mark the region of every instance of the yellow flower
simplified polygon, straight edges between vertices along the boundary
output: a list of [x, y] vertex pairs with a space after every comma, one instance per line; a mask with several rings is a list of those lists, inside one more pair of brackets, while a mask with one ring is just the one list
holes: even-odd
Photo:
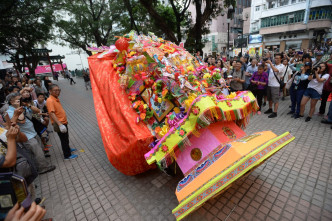
[[211, 78], [211, 75], [208, 73], [206, 73], [203, 77], [204, 79], [209, 78]]
[[158, 98], [158, 102], [161, 103], [162, 103], [162, 99], [160, 98]]
[[178, 107], [176, 107], [175, 106], [174, 111], [176, 114], [180, 113], [180, 108]]
[[145, 110], [146, 109], [148, 108], [148, 105], [146, 104], [143, 105]]

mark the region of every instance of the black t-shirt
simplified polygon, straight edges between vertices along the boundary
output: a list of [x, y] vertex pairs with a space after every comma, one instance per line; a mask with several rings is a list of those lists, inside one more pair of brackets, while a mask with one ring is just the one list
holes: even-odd
[[[297, 89], [300, 90], [305, 90], [307, 88], [310, 81], [307, 79], [305, 80], [300, 80], [300, 81], [297, 86]], [[309, 76], [310, 74], [310, 72], [306, 72], [305, 75]], [[299, 73], [298, 71], [297, 75], [301, 75], [300, 71]]]
[[90, 79], [89, 75], [84, 75], [83, 77], [85, 82], [89, 82], [90, 80]]

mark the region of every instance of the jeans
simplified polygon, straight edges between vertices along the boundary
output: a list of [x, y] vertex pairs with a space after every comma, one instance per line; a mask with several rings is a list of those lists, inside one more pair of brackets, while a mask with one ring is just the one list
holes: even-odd
[[33, 138], [28, 140], [28, 141], [23, 143], [24, 147], [31, 151], [33, 153], [37, 166], [38, 172], [40, 172], [44, 170], [48, 167], [49, 164], [44, 155], [42, 142], [38, 136], [37, 136]]
[[319, 113], [322, 114], [326, 113], [325, 112], [327, 100], [331, 92], [324, 90], [322, 91], [321, 100], [321, 104], [319, 109]]
[[[302, 90], [295, 90], [294, 85], [291, 85], [289, 92], [290, 90], [291, 104], [291, 111], [299, 115], [300, 111], [300, 107], [302, 98], [305, 91], [304, 89]], [[295, 110], [296, 108], [296, 112]]]
[[264, 95], [264, 91], [265, 89], [260, 90], [258, 89], [256, 90], [253, 91], [254, 96], [258, 99], [257, 100], [259, 107], [259, 111], [261, 110], [263, 97]]
[[64, 158], [67, 158], [71, 156], [71, 153], [69, 145], [69, 140], [68, 127], [69, 126], [65, 125], [67, 129], [67, 132], [65, 133], [57, 132], [58, 135], [60, 139], [63, 153], [64, 154]]

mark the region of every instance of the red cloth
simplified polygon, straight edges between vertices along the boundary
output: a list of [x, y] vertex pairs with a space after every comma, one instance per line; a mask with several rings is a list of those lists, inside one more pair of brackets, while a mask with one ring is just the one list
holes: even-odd
[[141, 122], [139, 123], [135, 123], [138, 116], [133, 109], [124, 88], [123, 90], [118, 83], [119, 77], [113, 67], [113, 58], [97, 58], [98, 55], [93, 55], [88, 58], [93, 95], [96, 114], [103, 142], [105, 150], [109, 160], [113, 166], [121, 172], [127, 175], [133, 175], [141, 173], [155, 167], [155, 165], [149, 166], [146, 162], [144, 155], [146, 153], [150, 150], [148, 146], [153, 140], [153, 136], [145, 124]]
[[327, 91], [332, 92], [332, 83], [331, 85], [330, 81], [332, 77], [332, 64], [328, 64], [328, 71], [329, 75], [330, 75], [328, 79], [324, 84], [323, 89]]

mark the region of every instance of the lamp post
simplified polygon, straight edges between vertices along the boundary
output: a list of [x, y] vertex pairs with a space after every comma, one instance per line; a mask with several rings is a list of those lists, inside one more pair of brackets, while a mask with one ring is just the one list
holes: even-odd
[[233, 16], [234, 11], [235, 11], [232, 5], [231, 4], [228, 8], [227, 15], [227, 25], [228, 30], [227, 35], [228, 33], [227, 40], [227, 56], [229, 60], [229, 48], [230, 48], [229, 44], [229, 40], [230, 24], [231, 20]]
[[241, 37], [241, 55], [243, 56], [242, 52], [243, 42], [243, 31], [244, 21], [247, 21], [249, 16], [248, 14], [245, 14], [246, 20], [243, 19], [243, 15], [241, 14], [238, 15], [239, 20], [243, 21], [242, 22], [242, 26], [241, 30], [242, 28]]

